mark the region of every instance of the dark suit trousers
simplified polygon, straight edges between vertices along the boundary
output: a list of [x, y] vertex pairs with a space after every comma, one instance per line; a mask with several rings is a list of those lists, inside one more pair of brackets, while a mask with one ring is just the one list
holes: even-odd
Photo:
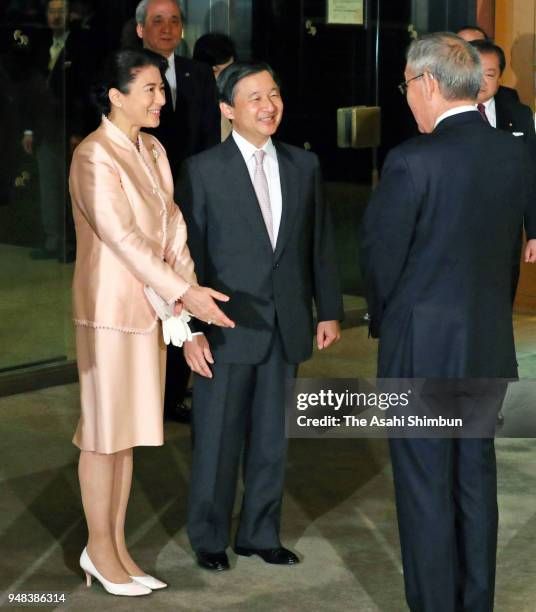
[[394, 478], [407, 603], [412, 612], [491, 612], [493, 608], [498, 518], [495, 452], [493, 439], [390, 439], [390, 447]]
[[167, 348], [166, 375], [165, 384], [164, 407], [164, 414], [168, 413], [176, 406], [184, 401], [191, 371], [184, 358], [183, 353], [183, 349], [169, 344]]
[[262, 549], [280, 546], [279, 533], [287, 444], [285, 433], [285, 380], [295, 376], [297, 366], [286, 362], [279, 336], [276, 332], [267, 357], [262, 363], [254, 365], [216, 364], [212, 367], [214, 378], [210, 379], [195, 375], [194, 383], [192, 432], [193, 438], [193, 450], [187, 526], [191, 544], [194, 551], [211, 552], [223, 551], [229, 545], [231, 520], [236, 490], [240, 458], [243, 451], [244, 494], [236, 540], [238, 546]]

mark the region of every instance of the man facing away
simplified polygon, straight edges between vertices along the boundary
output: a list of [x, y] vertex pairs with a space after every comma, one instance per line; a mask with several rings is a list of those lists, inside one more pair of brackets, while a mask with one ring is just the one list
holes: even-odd
[[279, 535], [286, 452], [284, 401], [285, 381], [294, 377], [298, 364], [311, 356], [313, 332], [312, 300], [316, 306], [318, 349], [325, 349], [339, 339], [339, 321], [343, 314], [329, 211], [323, 199], [319, 163], [315, 154], [272, 140], [282, 118], [283, 104], [278, 84], [269, 65], [236, 62], [224, 70], [218, 80], [222, 114], [233, 122], [233, 132], [223, 143], [186, 161], [184, 180], [179, 181], [178, 197], [188, 226], [189, 244], [200, 282], [210, 282], [230, 295], [227, 314], [236, 322], [235, 334], [227, 334], [210, 327], [185, 345], [185, 358], [195, 374], [193, 405], [193, 454], [187, 526], [189, 537], [200, 566], [213, 570], [227, 569], [231, 521], [240, 458], [243, 451], [244, 492], [234, 552], [244, 556], [258, 555], [267, 563], [291, 565], [300, 561], [296, 555], [282, 546]]
[[[393, 149], [385, 162], [381, 182], [371, 198], [362, 226], [362, 258], [367, 287], [372, 336], [379, 337], [378, 378], [458, 379], [513, 378], [517, 376], [510, 293], [512, 263], [520, 226], [525, 215], [529, 239], [536, 237], [534, 214], [526, 214], [536, 204], [531, 161], [523, 143], [509, 133], [491, 128], [474, 106], [483, 77], [477, 50], [453, 34], [435, 33], [413, 42], [408, 50], [403, 89], [422, 135]], [[413, 612], [490, 612], [493, 608], [498, 515], [494, 439], [399, 438], [390, 440], [407, 603]]]
[[[161, 141], [167, 152], [173, 176], [176, 182], [180, 167], [185, 158], [209, 148], [220, 141], [220, 115], [217, 100], [217, 94], [212, 70], [204, 64], [176, 55], [176, 50], [181, 43], [183, 30], [183, 15], [178, 0], [141, 0], [136, 9], [137, 32], [145, 47], [165, 57], [168, 63], [165, 79], [166, 104], [162, 109], [159, 127], [149, 131]], [[188, 422], [190, 412], [183, 404], [190, 374], [181, 350], [169, 344], [167, 352], [166, 379], [164, 409], [165, 418]]]

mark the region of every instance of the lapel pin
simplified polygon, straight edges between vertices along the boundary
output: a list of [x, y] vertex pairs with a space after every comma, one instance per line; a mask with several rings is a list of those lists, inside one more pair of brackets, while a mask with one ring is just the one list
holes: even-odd
[[185, 74], [185, 77], [189, 77], [190, 75], [189, 71], [188, 73], [187, 71]]

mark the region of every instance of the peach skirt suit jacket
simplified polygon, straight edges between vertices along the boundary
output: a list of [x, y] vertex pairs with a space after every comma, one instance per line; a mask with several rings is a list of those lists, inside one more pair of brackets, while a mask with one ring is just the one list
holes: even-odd
[[156, 138], [141, 131], [137, 146], [118, 128], [103, 116], [102, 124], [76, 148], [71, 166], [69, 182], [77, 240], [77, 252], [73, 284], [73, 305], [78, 365], [81, 393], [81, 416], [73, 441], [80, 449], [102, 453], [111, 453], [139, 445], [163, 445], [163, 386], [165, 371], [165, 353], [159, 320], [144, 294], [144, 285], [149, 285], [163, 298], [170, 303], [178, 299], [191, 284], [196, 283], [193, 262], [186, 244], [187, 230], [181, 213], [173, 200], [173, 181], [165, 150]]

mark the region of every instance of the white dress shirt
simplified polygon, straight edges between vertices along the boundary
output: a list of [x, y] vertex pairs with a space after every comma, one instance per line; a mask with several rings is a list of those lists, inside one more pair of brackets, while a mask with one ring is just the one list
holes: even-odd
[[485, 108], [486, 116], [491, 126], [495, 128], [497, 127], [496, 109], [494, 96], [487, 101], [483, 103]]
[[461, 106], [454, 107], [446, 111], [437, 118], [435, 123], [434, 130], [440, 122], [448, 117], [463, 113], [469, 111], [478, 112], [476, 105], [463, 105]]
[[67, 39], [69, 35], [69, 31], [66, 31], [61, 35], [53, 38], [52, 44], [49, 50], [49, 61], [48, 65], [49, 71], [52, 71], [56, 63], [58, 58], [65, 46]]
[[177, 82], [175, 66], [175, 55], [173, 52], [167, 59], [168, 64], [168, 68], [166, 69], [165, 76], [171, 91], [171, 95], [172, 99], [171, 101], [174, 111], [176, 107], [177, 91]]
[[256, 164], [255, 153], [258, 150], [263, 150], [266, 154], [263, 161], [263, 168], [267, 179], [273, 222], [273, 231], [274, 243], [277, 243], [277, 239], [281, 222], [282, 208], [282, 194], [278, 161], [276, 149], [270, 137], [262, 148], [258, 149], [252, 144], [233, 129], [232, 135], [245, 161], [252, 183], [253, 182]]

